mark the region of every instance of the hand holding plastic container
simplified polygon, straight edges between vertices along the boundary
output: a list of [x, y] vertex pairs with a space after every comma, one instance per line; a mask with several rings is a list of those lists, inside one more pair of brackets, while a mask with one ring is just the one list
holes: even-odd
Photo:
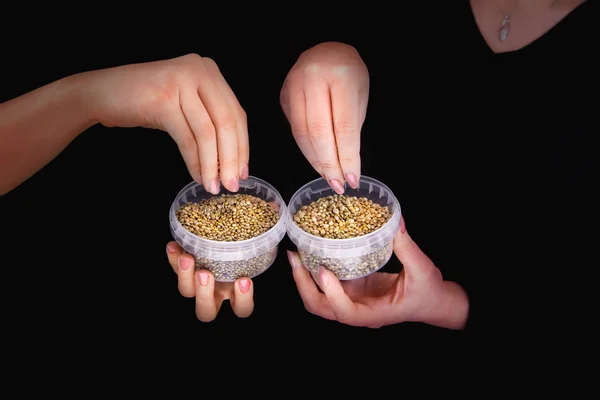
[[[322, 266], [334, 273], [341, 280], [350, 280], [364, 277], [381, 269], [389, 260], [393, 252], [393, 240], [400, 227], [401, 211], [400, 205], [393, 193], [386, 185], [370, 177], [362, 176], [358, 189], [345, 188], [344, 196], [356, 197], [360, 200], [373, 202], [378, 209], [382, 210], [390, 218], [374, 231], [363, 235], [347, 238], [335, 238], [325, 237], [307, 232], [306, 228], [302, 229], [294, 219], [297, 212], [319, 200], [333, 195], [332, 202], [341, 198], [335, 198], [336, 194], [325, 179], [319, 178], [303, 186], [292, 197], [289, 203], [286, 215], [288, 236], [298, 248], [298, 252], [303, 264], [310, 272], [317, 273]], [[340, 226], [350, 225], [355, 226], [353, 220], [341, 218], [335, 215], [336, 221], [342, 220]], [[312, 218], [315, 222], [326, 213], [317, 211]], [[367, 215], [367, 222], [362, 218], [362, 226], [370, 227], [368, 220], [372, 217]], [[323, 210], [327, 205], [323, 204], [316, 210]], [[352, 207], [346, 198], [345, 203], [348, 207]], [[338, 227], [331, 225], [332, 229]], [[332, 224], [331, 217], [329, 223]]]
[[[179, 192], [171, 206], [169, 216], [171, 232], [176, 242], [189, 254], [193, 256], [196, 262], [196, 269], [208, 269], [214, 276], [216, 282], [233, 282], [237, 279], [243, 277], [254, 278], [267, 270], [273, 263], [277, 255], [278, 245], [286, 233], [286, 220], [287, 208], [281, 196], [275, 188], [263, 180], [251, 176], [246, 180], [240, 180], [238, 193], [229, 192], [222, 186], [218, 195], [211, 194], [195, 182], [190, 183]], [[223, 241], [211, 240], [193, 233], [184, 227], [178, 219], [177, 214], [179, 209], [190, 203], [198, 203], [208, 199], [224, 195], [244, 194], [254, 196], [261, 199], [270, 204], [277, 212], [279, 217], [277, 222], [265, 232], [255, 237], [237, 241]]]

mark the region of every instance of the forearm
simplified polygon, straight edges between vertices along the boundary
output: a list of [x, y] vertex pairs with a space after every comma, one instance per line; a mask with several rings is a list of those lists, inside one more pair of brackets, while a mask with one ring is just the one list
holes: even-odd
[[82, 87], [84, 80], [81, 75], [75, 75], [51, 83], [0, 105], [0, 196], [5, 194], [37, 172], [53, 159], [74, 139], [93, 124], [87, 116]]
[[461, 330], [465, 328], [469, 313], [469, 299], [467, 294], [463, 288], [455, 282], [444, 281], [444, 295], [439, 298], [437, 305], [422, 322], [439, 327], [456, 330]]

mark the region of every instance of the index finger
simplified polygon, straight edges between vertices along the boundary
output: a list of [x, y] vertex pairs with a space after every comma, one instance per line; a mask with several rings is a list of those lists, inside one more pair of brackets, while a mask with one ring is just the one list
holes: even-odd
[[339, 161], [345, 178], [348, 183], [352, 188], [357, 189], [359, 178], [361, 173], [360, 152], [360, 136], [362, 123], [361, 119], [360, 100], [360, 95], [357, 87], [351, 82], [343, 80], [333, 82], [330, 87], [332, 108], [333, 124]]
[[318, 159], [318, 162], [324, 176], [336, 193], [341, 194], [345, 193], [343, 185], [345, 180], [339, 161], [332, 118], [331, 105], [331, 96], [329, 85], [323, 79], [318, 76], [318, 71], [310, 70], [306, 72], [304, 92], [305, 92], [306, 110], [306, 118], [309, 138]]
[[320, 267], [319, 276], [321, 283], [320, 287], [322, 288], [336, 318], [340, 322], [348, 325], [369, 327], [378, 325], [375, 323], [378, 316], [371, 308], [364, 304], [352, 301], [350, 297], [345, 292], [340, 282], [334, 274], [323, 267]]
[[288, 251], [288, 258], [292, 268], [293, 277], [299, 293], [305, 307], [308, 312], [330, 320], [335, 320], [336, 318], [325, 297], [322, 293], [320, 293], [308, 270], [302, 266], [301, 261], [297, 253]]
[[413, 279], [422, 279], [428, 277], [431, 272], [437, 268], [433, 262], [419, 247], [413, 240], [406, 231], [404, 217], [402, 214], [401, 219], [401, 226], [393, 242], [394, 253], [403, 266], [405, 273]]

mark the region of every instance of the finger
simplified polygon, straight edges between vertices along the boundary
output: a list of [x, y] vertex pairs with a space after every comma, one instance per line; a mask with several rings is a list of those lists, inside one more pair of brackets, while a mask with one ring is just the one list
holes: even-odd
[[188, 170], [193, 180], [200, 184], [203, 184], [201, 166], [198, 149], [199, 149], [196, 137], [186, 118], [181, 97], [179, 103], [180, 109], [173, 110], [163, 119], [162, 124], [166, 130], [174, 140], [177, 145]]
[[342, 194], [344, 191], [343, 185], [344, 179], [338, 156], [336, 142], [333, 127], [331, 104], [329, 87], [325, 81], [316, 76], [317, 72], [311, 68], [306, 74], [304, 82], [305, 86], [306, 116], [308, 132], [314, 150], [318, 159], [323, 174], [331, 186], [338, 194]]
[[220, 80], [216, 75], [221, 75], [215, 62], [209, 58], [203, 58], [204, 65], [209, 74], [210, 78], [205, 80], [199, 85], [198, 92], [211, 118], [216, 129], [217, 146], [219, 159], [221, 181], [224, 187], [233, 192], [237, 192], [239, 188], [239, 169], [238, 146], [238, 116], [236, 112], [229, 104], [227, 98], [228, 84], [227, 88], [219, 84]]
[[167, 244], [166, 249], [167, 254], [169, 262], [175, 273], [177, 273], [178, 265], [177, 259], [182, 253], [182, 248], [174, 241], [172, 241]]
[[416, 280], [426, 278], [435, 270], [437, 269], [431, 259], [424, 253], [422, 251], [406, 231], [404, 216], [401, 216], [401, 227], [393, 241], [394, 251], [395, 255], [404, 267], [406, 278]]
[[248, 179], [249, 173], [248, 165], [249, 161], [249, 143], [247, 121], [247, 117], [246, 113], [240, 104], [235, 94], [223, 76], [215, 62], [207, 62], [206, 65], [218, 86], [222, 91], [223, 95], [231, 108], [236, 115], [237, 126], [238, 160], [239, 164], [238, 169], [238, 174], [241, 179]]
[[297, 288], [306, 310], [311, 313], [330, 320], [335, 320], [336, 317], [323, 294], [319, 292], [315, 283], [311, 277], [309, 271], [301, 265], [301, 261], [297, 253], [288, 251], [288, 258], [292, 268], [293, 276]]
[[207, 270], [200, 270], [195, 273], [196, 279], [196, 314], [198, 319], [203, 322], [210, 322], [216, 318], [218, 311], [214, 295], [214, 284], [215, 284], [213, 275]]
[[360, 107], [360, 97], [358, 89], [352, 83], [345, 80], [339, 80], [332, 83], [330, 88], [333, 120], [333, 124], [339, 160], [344, 177], [348, 183], [352, 188], [357, 189], [361, 170], [360, 155], [360, 133], [362, 125]]
[[286, 90], [288, 98], [287, 103], [287, 107], [288, 111], [286, 115], [290, 124], [292, 134], [299, 148], [304, 156], [317, 172], [322, 175], [322, 170], [317, 155], [314, 150], [309, 136], [306, 117], [306, 102], [304, 92], [301, 87], [297, 87], [292, 84], [290, 88]]
[[184, 89], [180, 94], [181, 100], [181, 106], [186, 119], [190, 126], [197, 144], [196, 153], [201, 167], [202, 181], [205, 188], [209, 193], [219, 194], [218, 169], [217, 164], [218, 160], [216, 132], [215, 128], [208, 112], [195, 90]]
[[338, 321], [349, 325], [360, 326], [373, 326], [377, 316], [371, 308], [361, 303], [352, 301], [345, 292], [340, 282], [334, 274], [322, 266], [319, 272], [320, 286], [324, 292], [327, 299], [335, 316]]
[[243, 318], [249, 317], [252, 313], [254, 309], [254, 302], [253, 297], [254, 289], [252, 280], [248, 278], [241, 278], [236, 281], [234, 287], [234, 295], [231, 301], [232, 308], [234, 312], [238, 317]]
[[178, 257], [177, 261], [178, 267], [177, 273], [178, 277], [178, 287], [180, 292], [182, 296], [190, 298], [194, 297], [196, 293], [195, 282], [194, 278], [195, 264], [194, 260], [192, 256], [188, 254], [183, 254]]

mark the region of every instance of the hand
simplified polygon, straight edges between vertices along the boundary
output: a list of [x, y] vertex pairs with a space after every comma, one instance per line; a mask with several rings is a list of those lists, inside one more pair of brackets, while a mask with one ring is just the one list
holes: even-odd
[[337, 193], [342, 194], [344, 190], [343, 186], [344, 180], [353, 188], [357, 188], [361, 171], [360, 156], [360, 132], [366, 116], [369, 91], [369, 74], [367, 68], [357, 51], [351, 46], [339, 43], [329, 42], [315, 46], [303, 53], [289, 72], [284, 82], [280, 97], [281, 106], [290, 124], [293, 135], [301, 151], [317, 172], [323, 176]]
[[219, 192], [219, 171], [221, 183], [229, 190], [235, 192], [239, 189], [239, 178], [248, 179], [249, 146], [246, 115], [233, 92], [226, 82], [213, 59], [191, 54], [179, 58], [147, 63], [128, 65], [85, 73], [87, 106], [89, 118], [108, 127], [146, 127], [167, 131], [176, 142], [193, 180], [203, 184], [207, 191], [214, 194]]
[[246, 278], [240, 278], [234, 283], [215, 282], [213, 275], [208, 270], [196, 270], [194, 260], [189, 254], [184, 254], [180, 246], [175, 242], [168, 242], [167, 247], [167, 256], [172, 267], [178, 276], [178, 287], [182, 296], [190, 298], [195, 297], [197, 318], [203, 322], [209, 322], [215, 319], [224, 300], [230, 300], [233, 311], [238, 317], [243, 318], [249, 317], [252, 313], [254, 308], [252, 279]]
[[467, 296], [463, 289], [454, 282], [444, 281], [440, 271], [434, 264], [419, 248], [406, 232], [403, 218], [401, 228], [394, 240], [394, 252], [404, 267], [400, 274], [376, 273], [360, 279], [340, 282], [333, 273], [321, 267], [319, 275], [312, 278], [307, 269], [303, 267], [297, 252], [288, 252], [294, 278], [300, 295], [307, 311], [327, 319], [336, 320], [344, 324], [374, 328], [404, 322], [420, 322], [451, 329], [463, 329], [467, 318], [469, 305]]

